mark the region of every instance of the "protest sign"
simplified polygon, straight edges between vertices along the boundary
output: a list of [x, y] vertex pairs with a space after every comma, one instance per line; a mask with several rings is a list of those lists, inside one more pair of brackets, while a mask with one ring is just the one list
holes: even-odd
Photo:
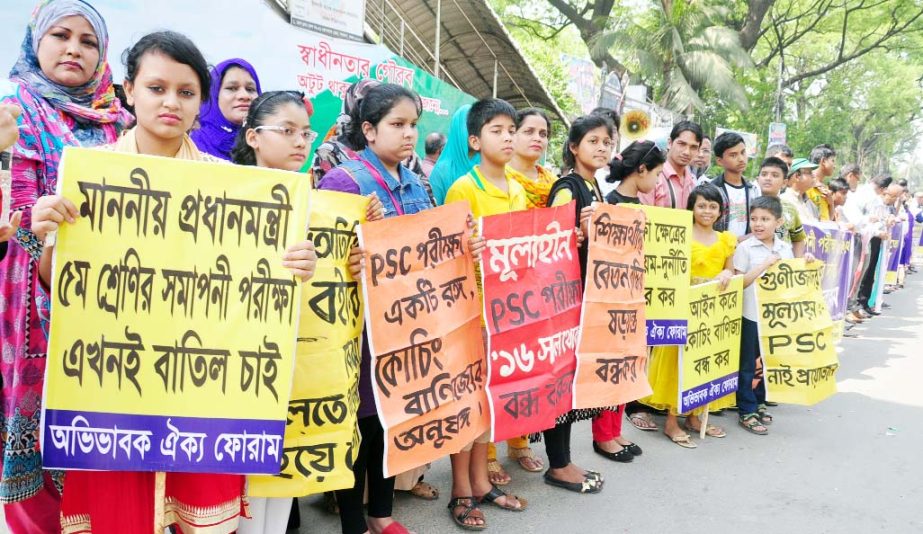
[[651, 390], [647, 377], [647, 360], [644, 289], [645, 279], [644, 260], [645, 212], [621, 206], [602, 204], [597, 206], [589, 227], [587, 272], [581, 323], [580, 345], [577, 354], [577, 369], [574, 385], [574, 409], [580, 409], [619, 405], [649, 395]]
[[487, 393], [491, 408], [491, 435], [494, 442], [552, 428], [557, 417], [571, 409], [576, 347], [578, 342], [582, 285], [580, 267], [576, 247], [574, 203], [565, 206], [514, 212], [482, 218], [480, 226], [486, 245], [482, 266], [484, 314], [487, 331], [488, 376]]
[[903, 228], [900, 223], [896, 223], [891, 228], [889, 232], [889, 238], [885, 242], [887, 246], [886, 251], [887, 264], [884, 281], [885, 285], [894, 285], [898, 283], [898, 279], [903, 241]]
[[646, 215], [644, 248], [646, 320], [646, 336], [648, 346], [667, 345], [682, 345], [686, 343], [687, 320], [686, 315], [689, 299], [690, 263], [692, 223], [692, 215], [690, 211], [647, 206], [638, 206]]
[[43, 463], [46, 468], [273, 474], [279, 471], [299, 316], [299, 285], [281, 263], [286, 246], [304, 238], [310, 183], [302, 174], [256, 168], [68, 148], [62, 161], [59, 193], [72, 200], [82, 214], [75, 224], [63, 224], [58, 232], [53, 274], [52, 310], [42, 425]]
[[741, 327], [743, 307], [743, 276], [734, 276], [725, 290], [720, 289], [719, 282], [710, 282], [692, 286], [690, 293], [689, 311], [690, 325], [686, 345], [680, 349], [678, 405], [680, 413], [686, 413], [738, 390], [738, 380]]
[[756, 293], [758, 306], [760, 344], [766, 380], [767, 399], [784, 403], [812, 405], [836, 393], [836, 371], [839, 365], [833, 335], [833, 324], [827, 311], [821, 287], [824, 266], [817, 261], [807, 265], [802, 258], [779, 261], [754, 283], [758, 284]]
[[844, 320], [847, 310], [851, 280], [853, 245], [854, 236], [852, 232], [840, 229], [838, 225], [831, 223], [803, 224], [806, 235], [806, 251], [824, 264], [822, 273], [821, 286], [828, 311], [833, 321], [840, 321]]
[[465, 202], [458, 202], [420, 213], [364, 224], [359, 227], [359, 240], [366, 253], [362, 287], [365, 295], [368, 340], [372, 359], [372, 383], [379, 415], [385, 430], [385, 476], [393, 476], [459, 451], [488, 429], [488, 405], [484, 390], [487, 373], [474, 265], [468, 246], [467, 219], [471, 207]]
[[319, 190], [312, 193], [308, 238], [313, 241], [318, 259], [314, 276], [302, 286], [300, 300], [302, 313], [298, 330], [294, 379], [289, 403], [281, 471], [278, 476], [254, 476], [249, 479], [248, 494], [255, 497], [297, 497], [352, 487], [354, 483], [352, 464], [361, 439], [357, 431], [358, 383], [364, 315], [361, 291], [347, 269], [350, 250], [357, 244], [356, 227], [364, 220], [368, 199], [357, 195]]

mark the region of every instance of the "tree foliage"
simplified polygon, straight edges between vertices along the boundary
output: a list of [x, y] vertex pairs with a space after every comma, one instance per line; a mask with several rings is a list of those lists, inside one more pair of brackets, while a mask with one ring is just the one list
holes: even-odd
[[633, 83], [644, 83], [656, 103], [694, 116], [711, 133], [717, 125], [755, 132], [765, 139], [768, 124], [779, 116], [788, 126], [788, 139], [800, 156], [824, 141], [837, 147], [841, 162], [860, 161], [872, 171], [887, 168], [891, 159], [909, 156], [916, 148], [923, 103], [923, 3], [919, 0], [638, 0], [626, 3], [609, 0], [492, 0], [495, 7], [527, 49], [575, 50], [575, 40], [582, 44], [586, 55], [598, 65], [629, 75]]

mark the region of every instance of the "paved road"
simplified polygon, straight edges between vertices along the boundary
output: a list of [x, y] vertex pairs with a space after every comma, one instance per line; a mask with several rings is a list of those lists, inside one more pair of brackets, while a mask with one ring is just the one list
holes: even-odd
[[[923, 470], [920, 459], [923, 440], [923, 276], [911, 277], [908, 288], [887, 297], [892, 306], [883, 316], [855, 329], [862, 337], [843, 341], [839, 379], [840, 393], [813, 408], [783, 406], [775, 409], [776, 420], [769, 436], [752, 436], [735, 425], [733, 416], [712, 418], [730, 432], [726, 439], [709, 439], [696, 450], [681, 449], [659, 434], [640, 432], [626, 424], [626, 435], [644, 448], [645, 454], [630, 465], [612, 463], [593, 453], [589, 423], [575, 425], [573, 454], [578, 464], [602, 471], [608, 481], [603, 493], [585, 496], [550, 488], [537, 476], [507, 465], [515, 479], [509, 489], [530, 499], [530, 510], [520, 514], [488, 509], [489, 531], [508, 534], [593, 532], [608, 533], [801, 533], [858, 533], [885, 532], [892, 534], [923, 532], [923, 521], [917, 508], [923, 503]], [[421, 534], [461, 532], [449, 521], [445, 496], [433, 504], [398, 495], [394, 516]], [[338, 519], [321, 511], [320, 498], [302, 498], [302, 533], [339, 533]], [[445, 459], [435, 465], [426, 478], [449, 494], [450, 468]]]
[[[736, 426], [732, 415], [711, 418], [729, 430], [725, 439], [709, 439], [694, 450], [681, 449], [660, 434], [639, 432], [626, 423], [626, 435], [644, 448], [644, 455], [627, 465], [610, 462], [592, 452], [590, 424], [575, 424], [573, 454], [578, 464], [604, 472], [608, 484], [599, 495], [577, 495], [545, 485], [539, 475], [525, 473], [513, 465], [506, 465], [514, 477], [510, 490], [530, 500], [530, 510], [520, 514], [487, 508], [490, 533], [663, 533], [858, 533], [885, 532], [893, 534], [923, 532], [923, 520], [918, 509], [923, 503], [923, 348], [923, 274], [912, 276], [906, 289], [885, 297], [892, 307], [878, 318], [855, 329], [862, 337], [842, 341], [838, 394], [814, 407], [780, 406], [774, 410], [776, 419], [769, 436], [753, 436]], [[445, 496], [433, 504], [398, 495], [395, 505], [395, 517], [421, 534], [462, 532], [449, 521]], [[319, 498], [302, 499], [302, 533], [339, 533], [339, 521], [321, 511]], [[451, 478], [447, 460], [436, 464], [426, 477], [447, 495]]]

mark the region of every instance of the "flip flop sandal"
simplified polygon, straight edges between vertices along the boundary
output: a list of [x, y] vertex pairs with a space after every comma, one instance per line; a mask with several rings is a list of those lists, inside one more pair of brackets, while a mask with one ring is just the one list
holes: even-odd
[[[768, 430], [764, 424], [760, 420], [759, 415], [755, 413], [750, 413], [739, 418], [739, 425], [749, 432], [758, 435], [768, 435]], [[762, 431], [756, 429], [759, 427], [763, 427]]]
[[439, 490], [427, 482], [420, 481], [408, 492], [413, 496], [423, 500], [432, 501], [439, 499]]
[[[511, 482], [511, 478], [496, 459], [488, 462], [487, 466], [488, 470], [488, 473], [491, 483], [496, 486], [506, 486]], [[506, 477], [506, 481], [495, 480], [493, 478]]]
[[[458, 497], [450, 500], [448, 504], [449, 513], [456, 525], [465, 530], [478, 531], [485, 530], [487, 527], [486, 521], [483, 525], [476, 525], [466, 524], [465, 522], [478, 507], [477, 503], [473, 497]], [[454, 509], [459, 507], [464, 507], [464, 511], [456, 516]], [[463, 502], [468, 500], [468, 503]]]
[[[653, 420], [652, 416], [646, 412], [637, 412], [628, 416], [629, 421], [636, 429], [643, 431], [657, 431], [659, 428]], [[649, 424], [651, 426], [643, 426], [639, 425], [638, 420]]]
[[757, 413], [761, 423], [765, 426], [771, 425], [773, 421], [773, 416], [768, 412], [767, 405], [763, 404], [758, 407]]
[[[492, 486], [490, 491], [479, 498], [477, 500], [479, 504], [491, 504], [505, 510], [515, 512], [521, 512], [526, 510], [528, 506], [528, 501], [515, 495], [507, 494], [495, 486]], [[498, 503], [497, 500], [502, 497], [516, 499], [520, 504], [519, 508], [508, 504], [506, 505]]]
[[610, 452], [603, 449], [594, 440], [593, 444], [593, 448], [596, 453], [612, 461], [624, 463], [633, 462], [635, 455], [631, 453], [627, 447], [623, 447], [617, 452]]
[[689, 435], [684, 433], [684, 434], [673, 436], [666, 435], [674, 443], [684, 448], [691, 449], [697, 448], [697, 444], [692, 441]]
[[546, 484], [578, 493], [587, 494], [598, 493], [602, 490], [603, 484], [602, 480], [588, 477], [586, 477], [582, 483], [573, 483], [557, 479], [550, 475], [550, 471], [546, 471], [543, 478]]
[[[544, 470], [543, 462], [536, 456], [530, 447], [520, 448], [516, 448], [510, 447], [508, 453], [509, 458], [517, 461], [517, 462], [522, 469], [528, 472], [540, 472]], [[531, 461], [533, 467], [531, 468], [526, 465]]]
[[[708, 424], [706, 427], [706, 436], [714, 438], [722, 438], [726, 437], [727, 433], [721, 428], [714, 425]], [[695, 434], [698, 434], [702, 431], [693, 427], [688, 423], [684, 423], [684, 429]]]

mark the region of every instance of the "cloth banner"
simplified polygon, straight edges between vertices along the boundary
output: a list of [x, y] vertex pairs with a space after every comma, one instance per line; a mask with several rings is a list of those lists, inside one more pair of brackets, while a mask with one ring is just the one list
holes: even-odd
[[494, 442], [538, 432], [553, 427], [557, 417], [571, 409], [582, 296], [581, 272], [576, 247], [574, 202], [564, 206], [513, 212], [482, 218], [479, 226], [486, 243], [482, 267], [484, 313], [487, 333], [488, 373], [487, 395], [491, 408], [491, 435]]
[[601, 203], [596, 208], [589, 228], [587, 273], [581, 321], [580, 344], [577, 353], [577, 371], [574, 383], [574, 409], [582, 409], [620, 405], [650, 395], [652, 391], [647, 377], [647, 350], [646, 346], [644, 285], [645, 281], [644, 259], [645, 211]]
[[692, 286], [690, 292], [689, 315], [691, 326], [685, 346], [680, 349], [678, 405], [680, 413], [687, 413], [738, 390], [739, 360], [743, 305], [743, 276], [734, 276], [725, 290], [721, 290], [717, 281]]
[[803, 259], [780, 260], [757, 280], [757, 295], [760, 344], [766, 380], [767, 399], [778, 402], [807, 405], [813, 405], [836, 393], [836, 371], [839, 366], [833, 335], [834, 325], [827, 310], [821, 286], [824, 266], [817, 261], [807, 265]]
[[489, 424], [488, 404], [484, 390], [487, 373], [474, 265], [468, 246], [467, 219], [471, 209], [467, 203], [459, 202], [418, 213], [360, 225], [358, 235], [366, 254], [362, 286], [364, 293], [369, 348], [372, 355], [373, 389], [380, 419], [385, 430], [385, 477], [399, 474], [459, 451], [486, 431]]
[[884, 281], [885, 285], [894, 285], [898, 283], [898, 279], [901, 255], [904, 239], [903, 238], [904, 227], [899, 222], [891, 226], [889, 239], [886, 241], [887, 245], [887, 268]]
[[851, 273], [854, 237], [853, 233], [839, 228], [837, 224], [827, 223], [815, 224], [803, 224], [806, 235], [806, 252], [811, 253], [815, 258], [824, 263], [821, 285], [828, 311], [833, 321], [843, 321], [847, 312], [851, 280]]
[[298, 330], [294, 379], [289, 403], [281, 471], [278, 476], [254, 476], [249, 479], [248, 494], [255, 497], [297, 497], [352, 487], [354, 483], [352, 466], [360, 441], [357, 425], [359, 367], [364, 319], [362, 297], [357, 281], [353, 280], [348, 269], [349, 251], [357, 244], [356, 227], [364, 221], [368, 199], [355, 195], [322, 190], [312, 191], [308, 238], [314, 242], [318, 261], [314, 276], [303, 285], [300, 298], [302, 313]]
[[256, 168], [68, 148], [62, 162], [58, 192], [78, 205], [81, 217], [58, 231], [54, 262], [51, 324], [42, 423], [43, 463], [45, 468], [269, 474], [279, 473], [299, 317], [298, 295], [301, 287], [281, 263], [286, 246], [304, 237], [310, 191], [308, 178], [302, 174]]
[[647, 206], [637, 206], [646, 213], [644, 249], [646, 320], [647, 346], [686, 344], [687, 321], [686, 314], [689, 302], [689, 290], [692, 223], [692, 215], [690, 211]]

